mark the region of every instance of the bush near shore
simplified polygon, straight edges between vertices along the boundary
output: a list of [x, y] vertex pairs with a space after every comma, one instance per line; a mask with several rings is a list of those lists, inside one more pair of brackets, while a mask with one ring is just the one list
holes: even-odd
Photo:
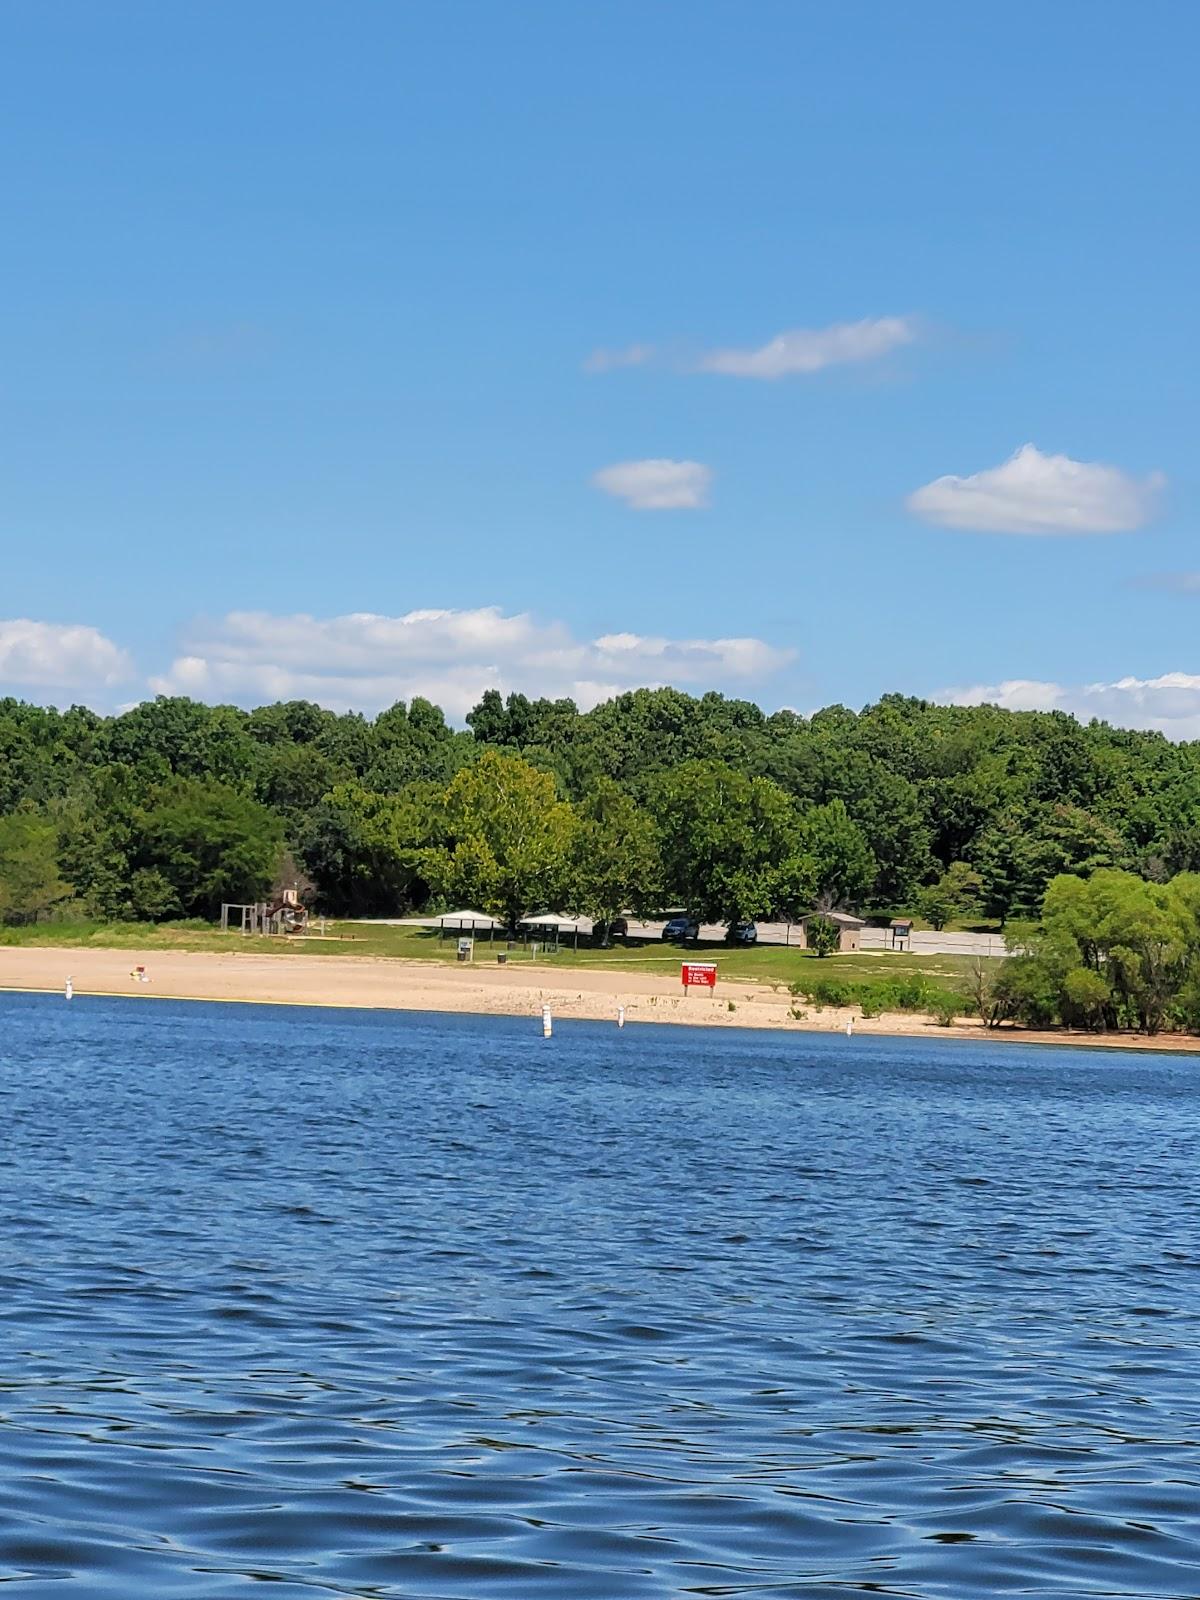
[[1151, 1035], [1167, 1029], [1200, 1033], [1200, 874], [1180, 874], [1164, 884], [1150, 883], [1129, 873], [1101, 868], [1086, 880], [1066, 875], [1054, 879], [1047, 891], [1039, 924], [1013, 933], [1014, 955], [991, 971], [974, 974], [972, 998], [975, 1008], [991, 1028], [1013, 1019], [1032, 1027], [1063, 1026], [1094, 1031], [1132, 1030]]
[[914, 973], [906, 976], [885, 975], [871, 979], [840, 978], [836, 975], [803, 976], [791, 985], [792, 993], [809, 1001], [815, 1009], [855, 1007], [867, 1018], [875, 1018], [887, 1012], [929, 1014], [947, 1025], [959, 1017], [970, 1014], [973, 1009], [967, 988], [952, 988], [933, 982], [922, 973]]

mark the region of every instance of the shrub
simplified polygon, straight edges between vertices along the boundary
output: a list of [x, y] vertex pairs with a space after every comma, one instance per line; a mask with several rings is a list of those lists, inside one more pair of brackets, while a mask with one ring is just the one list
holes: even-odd
[[809, 999], [819, 1011], [826, 1006], [840, 1007], [849, 1003], [851, 996], [851, 986], [848, 982], [831, 977], [820, 976], [811, 979], [803, 978], [791, 985], [793, 994]]
[[1109, 982], [1099, 973], [1085, 967], [1078, 967], [1068, 971], [1062, 979], [1061, 1008], [1064, 1022], [1077, 1024], [1090, 1028], [1103, 1027], [1107, 1010], [1112, 1004], [1113, 998]]
[[940, 1026], [949, 1027], [955, 1022], [964, 1009], [965, 997], [946, 992], [937, 995], [932, 1008], [932, 1014]]
[[1015, 1018], [1028, 1026], [1046, 1028], [1059, 1022], [1059, 976], [1050, 963], [1032, 955], [1017, 955], [1006, 960], [993, 980], [993, 995], [1004, 1014]]
[[808, 947], [817, 957], [822, 958], [840, 949], [840, 931], [837, 925], [826, 917], [820, 916], [809, 918], [807, 925], [806, 937]]
[[967, 1007], [966, 996], [958, 991], [938, 988], [931, 985], [920, 974], [909, 977], [886, 977], [874, 980], [857, 982], [830, 977], [801, 978], [792, 985], [793, 994], [808, 999], [816, 1008], [858, 1006], [864, 1017], [873, 1018], [887, 1012], [931, 1013], [937, 1015], [948, 1009], [954, 1017], [960, 1015]]
[[130, 883], [129, 906], [132, 920], [143, 922], [156, 922], [178, 916], [181, 908], [179, 898], [173, 885], [159, 870], [142, 868], [135, 871], [132, 875]]

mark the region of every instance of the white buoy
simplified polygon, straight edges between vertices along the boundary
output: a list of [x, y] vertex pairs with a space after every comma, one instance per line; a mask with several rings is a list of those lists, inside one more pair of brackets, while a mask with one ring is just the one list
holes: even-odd
[[552, 1037], [552, 1017], [551, 1010], [549, 1005], [543, 1005], [542, 1012], [543, 1038], [548, 1038]]
[[72, 977], [68, 976], [65, 982], [64, 995], [66, 1000], [72, 1000], [74, 991]]
[[618, 1028], [623, 1028], [625, 1024], [625, 1008], [623, 1005], [618, 1007], [617, 1020]]

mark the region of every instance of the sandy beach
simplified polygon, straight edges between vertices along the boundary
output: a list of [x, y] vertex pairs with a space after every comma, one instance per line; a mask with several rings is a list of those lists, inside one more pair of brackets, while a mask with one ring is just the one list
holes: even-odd
[[[548, 1004], [556, 1018], [614, 1021], [623, 1006], [627, 1022], [842, 1033], [853, 1016], [855, 1034], [966, 1038], [1196, 1052], [1200, 1040], [1187, 1035], [1113, 1036], [1005, 1028], [988, 1033], [977, 1020], [965, 1019], [945, 1028], [924, 1017], [899, 1012], [865, 1020], [856, 1009], [816, 1008], [791, 996], [783, 986], [723, 980], [715, 994], [694, 989], [684, 994], [677, 980], [658, 975], [544, 966], [451, 966], [403, 959], [231, 953], [17, 946], [0, 950], [0, 990], [61, 993], [69, 975], [77, 995], [127, 995], [141, 1000], [165, 999], [486, 1014], [537, 1017]], [[133, 973], [142, 965], [148, 981], [139, 983]]]

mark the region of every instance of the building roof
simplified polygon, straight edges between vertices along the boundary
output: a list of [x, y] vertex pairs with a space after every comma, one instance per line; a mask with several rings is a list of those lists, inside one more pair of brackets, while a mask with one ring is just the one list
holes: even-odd
[[865, 920], [844, 912], [832, 911], [812, 911], [800, 920], [804, 922], [817, 918], [823, 918], [839, 927], [846, 928], [861, 928], [866, 926]]

